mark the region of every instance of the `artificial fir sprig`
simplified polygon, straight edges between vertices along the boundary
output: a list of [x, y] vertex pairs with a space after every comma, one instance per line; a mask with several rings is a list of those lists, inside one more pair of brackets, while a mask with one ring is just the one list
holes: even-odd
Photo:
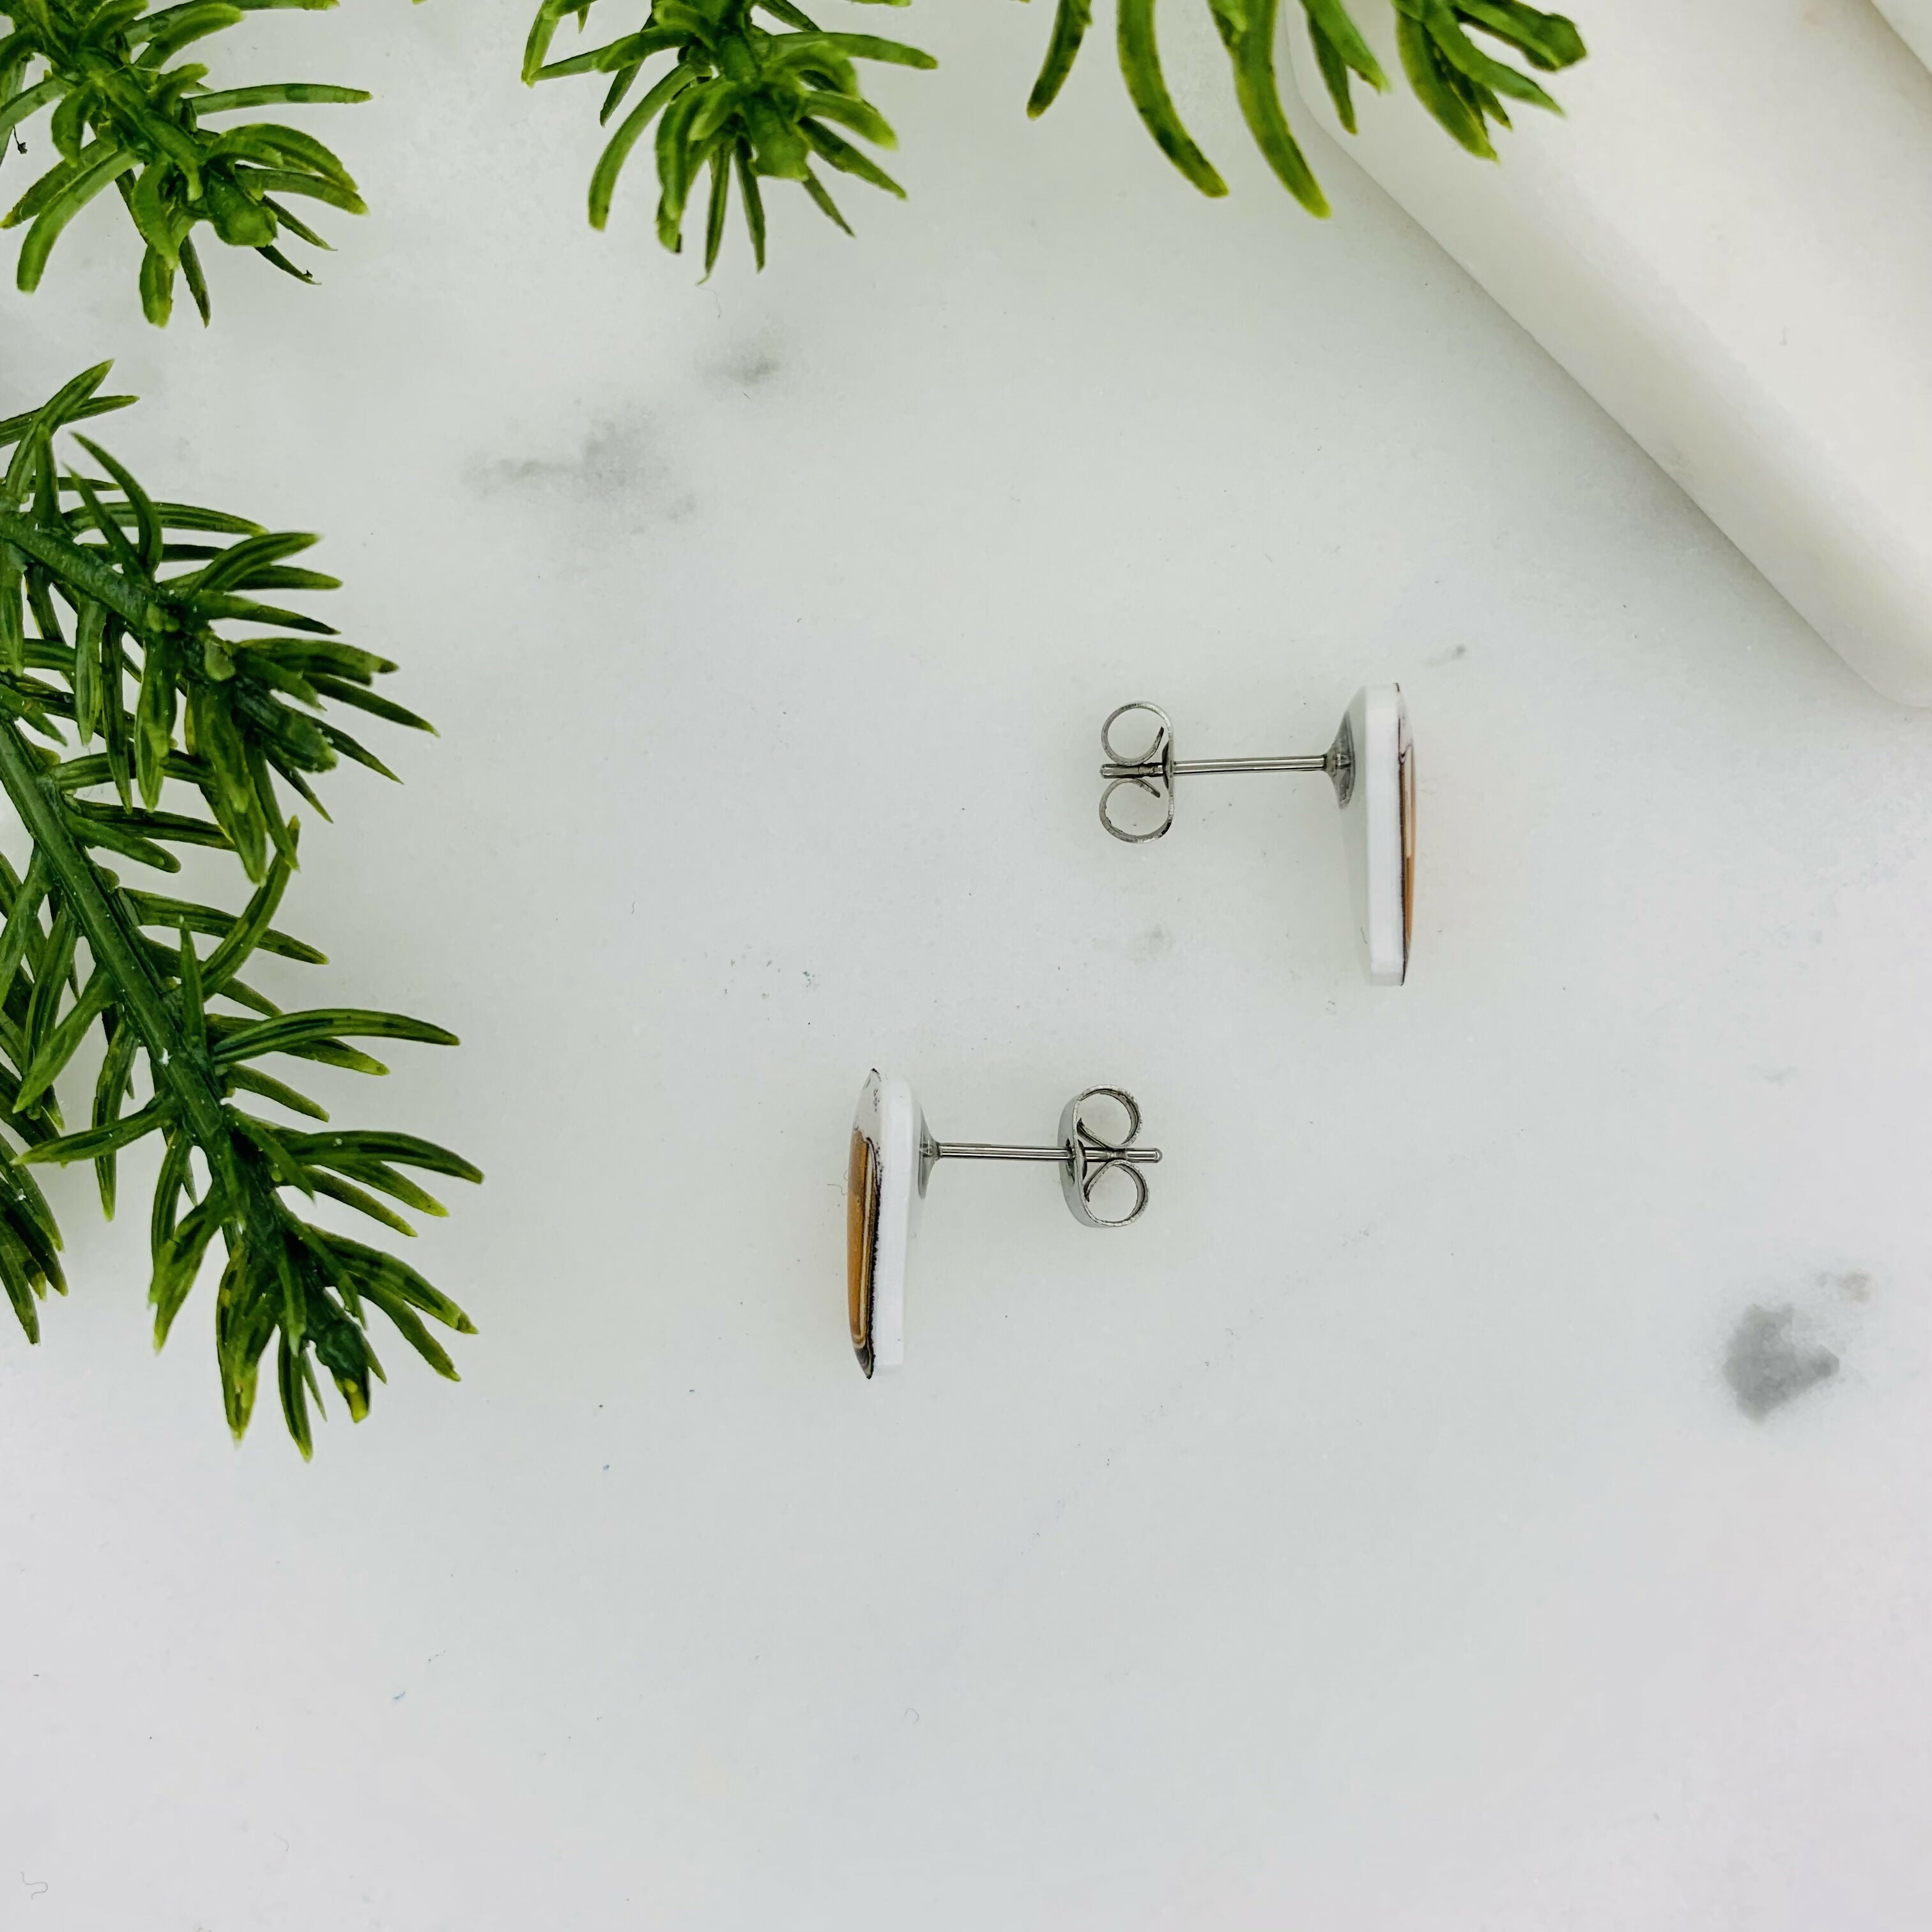
[[[709, 170], [704, 266], [709, 274], [722, 244], [734, 175], [758, 266], [764, 266], [766, 227], [760, 180], [796, 181], [826, 217], [849, 234], [850, 228], [812, 165], [814, 160], [903, 198], [904, 189], [838, 130], [842, 128], [882, 148], [897, 145], [892, 130], [860, 92], [856, 60], [932, 69], [933, 58], [895, 40], [822, 31], [790, 0], [655, 0], [641, 28], [586, 53], [545, 64], [557, 26], [571, 15], [584, 27], [596, 0], [542, 0], [526, 47], [524, 76], [527, 82], [595, 73], [610, 76], [599, 121], [608, 124], [650, 60], [666, 52], [675, 58], [621, 122], [596, 167], [590, 189], [590, 220], [602, 229], [624, 162], [654, 119], [659, 195], [656, 226], [662, 244], [680, 251], [688, 198]], [[760, 11], [790, 31], [774, 33], [754, 18]]]
[[[1399, 51], [1405, 73], [1420, 102], [1460, 145], [1478, 156], [1494, 158], [1487, 124], [1510, 125], [1503, 97], [1559, 112], [1556, 102], [1529, 76], [1487, 52], [1469, 34], [1472, 28], [1513, 52], [1538, 70], [1553, 73], [1586, 57], [1582, 39], [1570, 20], [1514, 0], [1394, 0]], [[1280, 0], [1208, 0], [1215, 24], [1232, 64], [1238, 103], [1252, 137], [1274, 173], [1304, 207], [1319, 217], [1330, 207], [1292, 132], [1280, 99], [1274, 62]], [[1129, 94], [1153, 138], [1180, 172], [1205, 195], [1226, 195], [1226, 184], [1183, 126], [1162, 77], [1154, 28], [1155, 0], [1118, 0], [1118, 58]], [[1344, 0], [1302, 0], [1307, 29], [1326, 85], [1344, 127], [1356, 131], [1351, 82], [1356, 77], [1380, 92], [1389, 82]], [[1059, 0], [1048, 51], [1027, 106], [1035, 118], [1052, 105], [1070, 70], [1091, 20], [1091, 0]]]
[[308, 197], [353, 214], [366, 212], [352, 179], [332, 151], [303, 131], [261, 121], [210, 130], [202, 122], [261, 106], [366, 101], [362, 90], [306, 83], [271, 83], [213, 92], [205, 86], [206, 65], [170, 63], [184, 47], [243, 20], [247, 11], [290, 6], [312, 11], [333, 6], [336, 0], [193, 0], [149, 14], [146, 0], [0, 0], [0, 19], [13, 29], [0, 43], [0, 162], [21, 125], [43, 110], [50, 111], [48, 138], [59, 157], [0, 220], [0, 227], [30, 224], [20, 252], [16, 279], [22, 292], [38, 287], [52, 247], [70, 220], [111, 184], [118, 191], [145, 247], [138, 286], [147, 319], [164, 326], [171, 314], [176, 275], [183, 278], [205, 323], [210, 316], [209, 292], [192, 232], [203, 223], [225, 244], [253, 248], [278, 268], [306, 283], [314, 278], [281, 252], [284, 234], [323, 250], [329, 246], [286, 206], [286, 196]]
[[[640, 28], [600, 47], [550, 63], [547, 58], [558, 25], [574, 15], [581, 28], [596, 0], [542, 0], [525, 52], [526, 82], [595, 74], [610, 76], [599, 121], [608, 124], [652, 57], [674, 57], [620, 124], [595, 170], [589, 198], [592, 226], [602, 229], [624, 161], [656, 118], [659, 195], [656, 229], [664, 247], [680, 250], [687, 202], [708, 167], [705, 271], [714, 266], [728, 217], [730, 176], [735, 172], [758, 266], [764, 266], [766, 230], [760, 178], [795, 179], [840, 228], [848, 226], [811, 166], [814, 159], [902, 196], [904, 190], [830, 123], [886, 148], [896, 145], [891, 128], [860, 93], [854, 59], [932, 68], [932, 58], [898, 42], [821, 31], [789, 0], [654, 0]], [[1478, 34], [1540, 72], [1554, 73], [1585, 58], [1583, 40], [1570, 20], [1514, 0], [1393, 0], [1402, 67], [1419, 100], [1457, 142], [1474, 154], [1494, 158], [1490, 125], [1509, 126], [1505, 99], [1561, 111], [1532, 76], [1486, 50]], [[1237, 99], [1252, 137], [1275, 175], [1310, 213], [1326, 216], [1329, 206], [1292, 132], [1281, 99], [1275, 64], [1281, 0], [1208, 0], [1232, 63]], [[1153, 0], [1118, 0], [1117, 52], [1130, 97], [1157, 145], [1188, 180], [1210, 196], [1226, 194], [1226, 184], [1183, 125], [1161, 72]], [[1354, 132], [1354, 80], [1386, 92], [1390, 82], [1345, 0], [1300, 0], [1316, 61], [1343, 125]], [[1060, 94], [1092, 22], [1093, 0], [1058, 0], [1048, 49], [1027, 106], [1030, 117], [1042, 115]], [[791, 31], [772, 33], [755, 20], [760, 10]]]
[[[118, 1151], [151, 1132], [164, 1143], [150, 1223], [156, 1346], [164, 1340], [218, 1234], [226, 1256], [214, 1307], [216, 1351], [226, 1417], [238, 1438], [252, 1413], [260, 1359], [272, 1342], [286, 1426], [307, 1456], [319, 1361], [359, 1420], [382, 1371], [366, 1330], [377, 1310], [440, 1374], [456, 1372], [422, 1318], [473, 1333], [458, 1306], [396, 1257], [308, 1220], [290, 1202], [327, 1196], [404, 1235], [414, 1232], [388, 1202], [433, 1214], [443, 1209], [403, 1168], [476, 1180], [478, 1171], [448, 1150], [399, 1132], [315, 1130], [253, 1111], [260, 1101], [305, 1121], [326, 1122], [324, 1108], [262, 1066], [277, 1054], [378, 1075], [386, 1070], [350, 1040], [375, 1037], [453, 1045], [443, 1029], [394, 1013], [339, 1008], [283, 1012], [239, 975], [258, 952], [318, 964], [322, 956], [272, 925], [296, 860], [297, 824], [283, 812], [277, 778], [321, 810], [309, 782], [345, 756], [384, 772], [381, 761], [323, 713], [331, 701], [416, 729], [425, 722], [369, 688], [393, 664], [344, 643], [316, 619], [258, 602], [256, 594], [333, 589], [336, 580], [287, 562], [315, 540], [188, 505], [154, 501], [108, 452], [75, 432], [96, 473], [56, 460], [58, 433], [135, 399], [99, 394], [107, 364], [80, 376], [38, 410], [0, 423], [0, 782], [32, 842], [24, 872], [0, 862], [0, 1124], [22, 1146], [0, 1138], [0, 1282], [30, 1339], [47, 1288], [64, 1292], [56, 1222], [30, 1166], [92, 1160], [106, 1211], [113, 1213]], [[178, 844], [232, 849], [256, 889], [238, 914], [122, 884], [104, 856], [170, 873]], [[88, 1126], [68, 1130], [55, 1090], [98, 1024], [103, 1046]], [[161, 808], [170, 784], [198, 794], [208, 816]]]

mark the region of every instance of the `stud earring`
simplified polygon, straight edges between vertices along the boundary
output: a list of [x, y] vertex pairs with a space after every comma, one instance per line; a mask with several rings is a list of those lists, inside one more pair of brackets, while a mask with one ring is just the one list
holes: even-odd
[[[848, 1311], [852, 1344], [865, 1375], [900, 1366], [903, 1358], [904, 1288], [910, 1244], [932, 1168], [939, 1160], [950, 1159], [1048, 1162], [1058, 1165], [1066, 1203], [1077, 1220], [1096, 1228], [1125, 1226], [1138, 1218], [1148, 1204], [1148, 1189], [1141, 1168], [1160, 1161], [1160, 1150], [1136, 1146], [1143, 1123], [1133, 1096], [1116, 1088], [1089, 1089], [1068, 1102], [1060, 1118], [1058, 1145], [1023, 1147], [938, 1141], [931, 1133], [910, 1084], [874, 1070], [870, 1075], [859, 1100], [850, 1145], [848, 1193]], [[1123, 1214], [1106, 1215], [1094, 1208], [1094, 1190], [1108, 1174], [1124, 1174], [1132, 1190], [1132, 1206]], [[1112, 1102], [1124, 1117], [1124, 1130], [1112, 1138], [1089, 1123], [1085, 1112], [1096, 1101]]]
[[[1106, 784], [1100, 802], [1100, 821], [1112, 836], [1127, 843], [1147, 842], [1164, 836], [1174, 823], [1175, 781], [1180, 777], [1266, 772], [1322, 772], [1330, 778], [1342, 814], [1358, 922], [1367, 950], [1370, 976], [1375, 984], [1400, 985], [1406, 980], [1412, 934], [1415, 837], [1414, 768], [1408, 716], [1399, 686], [1370, 686], [1356, 693], [1328, 751], [1302, 756], [1176, 761], [1172, 722], [1161, 708], [1141, 700], [1124, 704], [1108, 716], [1101, 734]], [[1159, 822], [1138, 831], [1114, 819], [1112, 802], [1123, 788], [1147, 794], [1161, 810]], [[1124, 754], [1112, 742], [1112, 730], [1121, 718], [1136, 712], [1146, 713], [1155, 727], [1151, 742], [1138, 754]]]

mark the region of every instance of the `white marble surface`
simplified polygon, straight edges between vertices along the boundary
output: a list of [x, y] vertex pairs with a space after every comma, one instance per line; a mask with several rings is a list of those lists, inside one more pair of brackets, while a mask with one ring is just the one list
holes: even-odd
[[[340, 1114], [449, 1138], [490, 1170], [420, 1258], [477, 1316], [454, 1388], [400, 1361], [366, 1426], [335, 1420], [304, 1468], [266, 1416], [238, 1454], [220, 1424], [205, 1282], [158, 1363], [148, 1350], [140, 1211], [103, 1231], [82, 1174], [59, 1186], [76, 1286], [37, 1351], [0, 1330], [0, 1925], [47, 1932], [308, 1928], [1264, 1928], [1916, 1932], [1932, 1919], [1932, 1556], [1930, 1553], [1932, 724], [1867, 691], [1606, 418], [1373, 189], [1334, 170], [1335, 223], [1306, 222], [1244, 147], [1207, 18], [1170, 9], [1176, 92], [1236, 192], [1204, 205], [1147, 146], [1099, 43], [1046, 123], [1020, 116], [1046, 16], [963, 6], [892, 16], [946, 63], [878, 86], [906, 132], [909, 207], [864, 203], [856, 244], [788, 208], [761, 282], [737, 257], [704, 290], [651, 245], [641, 181], [602, 239], [581, 224], [593, 89], [518, 88], [518, 8], [433, 4], [251, 22], [259, 66], [382, 89], [333, 121], [376, 206], [314, 292], [222, 260], [216, 332], [145, 330], [111, 210], [71, 232], [40, 296], [5, 298], [8, 406], [107, 352], [148, 400], [112, 440], [154, 481], [326, 532], [349, 634], [393, 650], [442, 737], [399, 748], [406, 788], [341, 782], [285, 916], [334, 957], [313, 986], [446, 1019], [465, 1048], [409, 1056]], [[1364, 982], [1329, 800], [1318, 788], [1232, 782], [1148, 851], [1114, 845], [1094, 822], [1096, 727], [1124, 696], [1156, 692], [1207, 742], [1319, 742], [1358, 683], [1395, 677], [1411, 703], [1422, 784], [1415, 965], [1400, 993]], [[866, 1384], [844, 1333], [841, 1195], [852, 1092], [875, 1060], [911, 1072], [938, 1130], [1023, 1136], [1094, 1082], [1130, 1086], [1166, 1157], [1144, 1222], [1104, 1238], [1072, 1222], [1048, 1175], [962, 1168], [928, 1202], [904, 1374]], [[1821, 1347], [1838, 1372], [1754, 1417], [1726, 1378], [1767, 1400]]]

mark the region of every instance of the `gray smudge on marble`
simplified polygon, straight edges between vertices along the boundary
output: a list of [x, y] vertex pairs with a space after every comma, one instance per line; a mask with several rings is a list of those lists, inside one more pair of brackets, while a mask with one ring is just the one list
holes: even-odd
[[588, 432], [575, 456], [556, 459], [535, 458], [476, 459], [468, 466], [465, 480], [473, 491], [484, 496], [526, 491], [565, 497], [580, 503], [622, 503], [659, 490], [665, 477], [663, 464], [654, 452], [649, 420], [639, 415], [611, 419]]
[[1792, 1336], [1793, 1308], [1787, 1304], [1774, 1309], [1754, 1305], [1747, 1310], [1734, 1329], [1726, 1349], [1723, 1372], [1741, 1410], [1753, 1420], [1760, 1420], [1838, 1372], [1840, 1358], [1828, 1348]]
[[711, 373], [719, 382], [746, 395], [776, 376], [784, 366], [776, 351], [777, 338], [769, 330], [752, 340], [737, 346], [714, 365]]

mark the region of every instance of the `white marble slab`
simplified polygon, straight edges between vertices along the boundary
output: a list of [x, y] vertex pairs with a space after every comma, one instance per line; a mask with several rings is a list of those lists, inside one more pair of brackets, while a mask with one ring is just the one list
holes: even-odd
[[[1585, 19], [1591, 58], [1560, 80], [1562, 119], [1526, 107], [1498, 168], [1451, 152], [1404, 86], [1382, 98], [1358, 88], [1360, 136], [1342, 136], [1302, 31], [1286, 34], [1306, 115], [1342, 142], [1319, 146], [1318, 167], [1362, 165], [1629, 430], [1842, 655], [1882, 691], [1908, 704], [1932, 704], [1932, 232], [1921, 184], [1932, 176], [1932, 80], [1864, 0], [1620, 0]], [[1390, 8], [1368, 11], [1388, 71], [1399, 74]]]
[[1929, 68], [1932, 68], [1932, 0], [1874, 0], [1874, 3], [1898, 33]]
[[[268, 982], [436, 1016], [465, 1042], [327, 1089], [342, 1122], [390, 1123], [460, 1145], [489, 1172], [416, 1256], [477, 1318], [450, 1388], [395, 1348], [370, 1422], [333, 1418], [305, 1468], [265, 1418], [238, 1454], [220, 1423], [205, 1282], [158, 1361], [148, 1347], [140, 1163], [107, 1230], [83, 1172], [57, 1184], [75, 1287], [36, 1351], [0, 1328], [0, 1924], [53, 1932], [659, 1927], [733, 1932], [1172, 1932], [1172, 1928], [1918, 1932], [1932, 1919], [1925, 1737], [1931, 1726], [1932, 1173], [1932, 720], [1883, 703], [1840, 664], [1646, 455], [1376, 190], [1334, 168], [1335, 222], [1309, 223], [1246, 151], [1206, 10], [1162, 10], [1176, 94], [1234, 193], [1206, 205], [1150, 149], [1098, 44], [1046, 122], [1020, 112], [1048, 23], [1040, 8], [915, 9], [890, 21], [944, 64], [880, 80], [912, 201], [854, 204], [856, 242], [782, 204], [764, 278], [662, 260], [640, 182], [598, 238], [580, 220], [596, 89], [519, 88], [520, 8], [429, 4], [251, 20], [264, 75], [367, 81], [382, 98], [333, 122], [372, 202], [314, 291], [220, 261], [216, 331], [145, 329], [115, 210], [76, 225], [39, 296], [5, 304], [4, 394], [34, 396], [103, 352], [149, 398], [110, 438], [154, 482], [325, 533], [345, 631], [404, 661], [395, 691], [442, 733], [392, 747], [405, 786], [345, 777], [279, 919], [333, 962]], [[1368, 985], [1325, 784], [1196, 786], [1180, 836], [1130, 851], [1095, 823], [1095, 723], [1129, 692], [1292, 749], [1324, 743], [1349, 692], [1400, 681], [1419, 748], [1419, 893], [1408, 985]], [[925, 1204], [908, 1373], [856, 1375], [842, 1304], [848, 1127], [872, 1065], [904, 1070], [943, 1130], [1025, 1136], [1096, 1080], [1132, 1090], [1164, 1155], [1146, 1216], [1118, 1236], [1078, 1226], [1047, 1173], [948, 1167]]]

